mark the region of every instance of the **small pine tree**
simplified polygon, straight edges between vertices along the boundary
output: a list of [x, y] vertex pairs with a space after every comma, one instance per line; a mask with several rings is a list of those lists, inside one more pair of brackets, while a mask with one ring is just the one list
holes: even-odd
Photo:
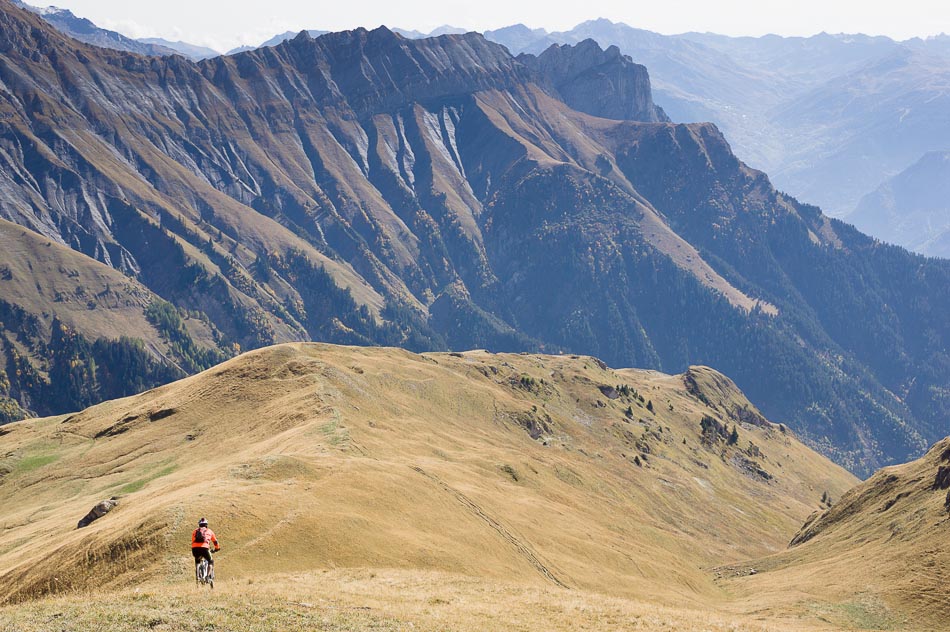
[[649, 400], [647, 403], [646, 408], [652, 413], [654, 412], [653, 403], [652, 405], [652, 400]]
[[728, 438], [727, 443], [729, 445], [735, 445], [738, 443], [739, 439], [738, 431], [736, 426], [733, 426], [732, 431]]

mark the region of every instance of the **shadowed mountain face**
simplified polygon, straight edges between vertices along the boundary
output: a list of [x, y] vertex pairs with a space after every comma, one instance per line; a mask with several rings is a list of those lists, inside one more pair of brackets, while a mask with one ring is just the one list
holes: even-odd
[[[618, 366], [646, 366], [675, 371], [699, 361], [726, 370], [775, 419], [782, 420], [857, 472], [920, 451], [945, 420], [950, 266], [886, 247], [774, 191], [766, 177], [740, 163], [714, 125], [669, 125], [652, 103], [646, 72], [627, 58], [585, 43], [519, 59], [475, 33], [409, 41], [385, 29], [299, 37], [279, 45], [194, 64], [179, 57], [149, 58], [79, 45], [46, 26], [39, 18], [0, 0], [0, 167], [2, 216], [139, 279], [151, 291], [215, 328], [220, 349], [311, 339], [409, 347], [567, 350], [595, 354]], [[46, 358], [39, 349], [30, 355], [41, 375]]]
[[[720, 127], [741, 159], [768, 172], [779, 188], [818, 205], [838, 218], [851, 212], [863, 196], [875, 190], [886, 179], [908, 167], [929, 151], [944, 151], [950, 146], [946, 90], [950, 65], [946, 36], [898, 42], [886, 37], [820, 34], [810, 37], [730, 37], [707, 33], [690, 33], [668, 36], [601, 19], [585, 22], [568, 31], [550, 33], [518, 25], [487, 32], [485, 36], [506, 46], [513, 52], [539, 53], [555, 43], [574, 44], [590, 38], [605, 47], [614, 45], [650, 69], [657, 99], [674, 121], [713, 121]], [[873, 235], [886, 239], [886, 231]]]

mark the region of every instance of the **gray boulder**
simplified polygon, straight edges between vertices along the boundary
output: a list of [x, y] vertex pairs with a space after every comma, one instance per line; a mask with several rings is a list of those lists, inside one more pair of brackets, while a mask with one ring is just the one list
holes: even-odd
[[101, 501], [94, 506], [78, 523], [77, 528], [82, 528], [90, 524], [103, 516], [115, 508], [118, 504], [118, 500], [115, 496], [109, 499]]

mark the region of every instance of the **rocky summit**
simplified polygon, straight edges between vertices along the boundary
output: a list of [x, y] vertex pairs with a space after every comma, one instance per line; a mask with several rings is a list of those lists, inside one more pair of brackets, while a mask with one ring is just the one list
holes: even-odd
[[[616, 50], [585, 42], [519, 58], [475, 33], [409, 40], [384, 28], [298, 37], [277, 45], [195, 63], [178, 56], [148, 57], [78, 43], [8, 0], [0, 0], [0, 211], [5, 239], [17, 247], [0, 253], [4, 379], [0, 381], [4, 419], [59, 413], [119, 395], [134, 376], [137, 391], [208, 367], [241, 350], [297, 339], [421, 349], [478, 349], [588, 353], [617, 366], [641, 366], [677, 372], [697, 363], [712, 365], [733, 377], [770, 418], [786, 423], [811, 444], [858, 473], [919, 453], [941, 434], [947, 411], [950, 264], [881, 244], [773, 189], [767, 177], [741, 163], [713, 124], [671, 124], [652, 101], [647, 72]], [[67, 249], [83, 256], [60, 271], [49, 258], [69, 259]], [[40, 257], [44, 265], [10, 255], [14, 251]], [[128, 315], [120, 328], [109, 317], [119, 310]]]

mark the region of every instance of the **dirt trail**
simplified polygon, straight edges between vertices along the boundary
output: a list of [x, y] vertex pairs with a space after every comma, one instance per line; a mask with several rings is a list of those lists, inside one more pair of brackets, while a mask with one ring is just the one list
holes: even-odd
[[502, 538], [519, 552], [521, 556], [529, 562], [540, 574], [559, 587], [568, 588], [570, 587], [556, 576], [546, 564], [542, 562], [537, 552], [526, 542], [514, 534], [503, 525], [492, 517], [480, 506], [464, 494], [450, 486], [438, 477], [417, 466], [411, 466], [412, 469], [435, 483], [458, 500], [464, 506], [499, 534]]

